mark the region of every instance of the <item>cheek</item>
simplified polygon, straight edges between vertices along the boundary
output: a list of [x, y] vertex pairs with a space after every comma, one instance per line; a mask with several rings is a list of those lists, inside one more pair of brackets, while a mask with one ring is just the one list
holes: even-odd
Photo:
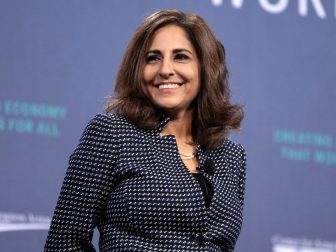
[[200, 85], [200, 79], [199, 72], [197, 70], [193, 70], [192, 72], [191, 70], [189, 77], [190, 75], [190, 80], [192, 81], [194, 85], [199, 87]]
[[185, 68], [184, 67], [183, 71], [185, 78], [186, 78], [193, 81], [199, 81], [199, 73], [198, 66], [190, 66]]
[[154, 79], [155, 75], [154, 70], [149, 67], [145, 67], [143, 71], [143, 79], [145, 83], [151, 82]]

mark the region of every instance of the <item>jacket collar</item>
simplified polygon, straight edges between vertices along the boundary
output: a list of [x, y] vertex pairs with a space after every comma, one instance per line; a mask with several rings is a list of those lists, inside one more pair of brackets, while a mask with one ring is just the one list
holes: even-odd
[[157, 128], [158, 133], [161, 133], [162, 129], [163, 130], [170, 120], [170, 119], [171, 118], [166, 115], [162, 113], [161, 120], [159, 123], [158, 127]]
[[[197, 144], [196, 150], [200, 164], [200, 166], [203, 166], [205, 162], [209, 157], [209, 153], [207, 151], [203, 150], [200, 144]], [[161, 120], [157, 128], [156, 129], [159, 135], [162, 131], [166, 126], [170, 120], [170, 117], [162, 113]]]

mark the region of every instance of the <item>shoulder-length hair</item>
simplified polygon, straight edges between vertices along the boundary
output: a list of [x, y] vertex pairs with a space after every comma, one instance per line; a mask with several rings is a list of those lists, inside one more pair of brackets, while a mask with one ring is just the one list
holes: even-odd
[[143, 72], [147, 51], [153, 38], [154, 33], [159, 29], [168, 25], [176, 25], [184, 29], [196, 51], [200, 64], [200, 91], [194, 102], [194, 112], [192, 124], [192, 132], [194, 141], [207, 150], [213, 149], [219, 145], [229, 134], [233, 130], [239, 129], [242, 120], [244, 115], [242, 107], [238, 105], [230, 103], [231, 92], [229, 87], [228, 76], [228, 72], [225, 59], [225, 50], [222, 44], [218, 41], [206, 22], [199, 16], [195, 14], [188, 14], [178, 10], [160, 10], [150, 15], [140, 24], [128, 45], [119, 69], [116, 80], [115, 90], [117, 97], [115, 98], [111, 97], [108, 102], [106, 111], [121, 114], [138, 127], [144, 129], [152, 129], [157, 127], [162, 118], [162, 111], [153, 105], [144, 93], [143, 86]]

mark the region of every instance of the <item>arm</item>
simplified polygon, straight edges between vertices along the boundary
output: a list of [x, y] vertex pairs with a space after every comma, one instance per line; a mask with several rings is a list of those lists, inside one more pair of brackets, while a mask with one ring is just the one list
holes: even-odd
[[238, 178], [239, 192], [238, 190], [239, 196], [239, 198], [241, 202], [241, 210], [243, 210], [244, 202], [245, 189], [246, 173], [246, 153], [243, 147], [241, 147], [241, 160], [239, 169]]
[[90, 252], [95, 250], [91, 242], [93, 231], [99, 221], [99, 217], [104, 209], [106, 200], [113, 184], [112, 177], [112, 168], [115, 164], [114, 158], [115, 154], [113, 131], [111, 127], [111, 120], [106, 116], [102, 115], [98, 115], [89, 123], [82, 136], [79, 144], [70, 158], [69, 165], [62, 187], [55, 211], [52, 220], [45, 247], [45, 252], [58, 251], [63, 251]]

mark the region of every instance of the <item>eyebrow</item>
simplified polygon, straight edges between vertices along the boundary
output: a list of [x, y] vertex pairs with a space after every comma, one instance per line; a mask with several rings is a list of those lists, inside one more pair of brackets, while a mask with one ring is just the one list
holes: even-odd
[[[190, 50], [182, 48], [175, 48], [177, 49], [173, 49], [173, 53], [187, 52], [188, 53], [192, 55], [193, 54]], [[148, 54], [150, 53], [157, 54], [162, 54], [160, 50], [156, 49], [152, 49], [154, 50], [150, 50], [146, 53]]]

